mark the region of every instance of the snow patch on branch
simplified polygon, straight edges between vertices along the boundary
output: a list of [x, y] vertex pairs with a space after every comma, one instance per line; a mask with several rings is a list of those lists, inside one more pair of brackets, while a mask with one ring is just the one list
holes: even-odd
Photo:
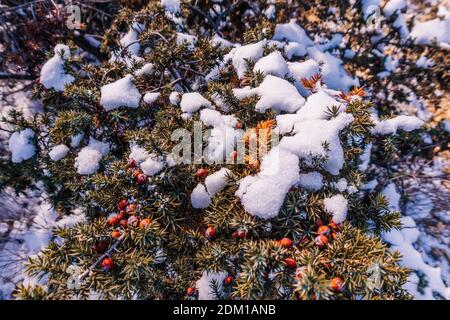
[[[344, 164], [344, 155], [339, 136], [339, 132], [352, 122], [354, 118], [351, 114], [345, 113], [341, 113], [336, 118], [329, 120], [308, 120], [295, 122], [293, 131], [294, 135], [283, 137], [280, 142], [280, 147], [291, 152], [299, 157], [310, 161], [313, 156], [326, 157], [325, 169], [333, 175], [337, 175]], [[280, 124], [285, 128], [293, 123], [287, 124]], [[328, 146], [328, 150], [324, 147], [325, 142]], [[277, 120], [283, 120], [286, 118], [277, 118]]]
[[181, 110], [185, 113], [189, 114], [190, 115], [198, 110], [202, 107], [209, 108], [213, 108], [212, 104], [198, 92], [192, 92], [188, 93], [184, 93], [182, 96], [180, 104]]
[[269, 109], [280, 112], [281, 111], [294, 112], [300, 108], [305, 103], [305, 99], [300, 94], [294, 86], [286, 80], [272, 75], [267, 75], [259, 87], [255, 88], [246, 87], [233, 89], [233, 93], [238, 100], [241, 100], [251, 96], [258, 95], [260, 98], [255, 107], [257, 111], [262, 113]]
[[193, 208], [201, 209], [206, 208], [210, 205], [211, 198], [205, 187], [202, 183], [199, 183], [194, 189], [191, 194], [191, 203]]
[[283, 24], [277, 24], [275, 28], [274, 35], [272, 39], [274, 40], [283, 41], [295, 42], [300, 44], [306, 47], [312, 46], [314, 44], [312, 40], [308, 37], [304, 29], [297, 24], [295, 19], [291, 19], [289, 23]]
[[273, 75], [281, 78], [287, 75], [289, 71], [288, 66], [285, 60], [279, 51], [274, 51], [268, 55], [258, 60], [254, 66], [253, 71], [256, 72], [258, 71], [268, 75]]
[[128, 74], [125, 77], [114, 82], [101, 87], [101, 96], [100, 103], [105, 110], [108, 111], [121, 107], [138, 108], [141, 97], [140, 93], [136, 87], [133, 82], [134, 79], [132, 75]]
[[32, 141], [35, 135], [35, 133], [29, 128], [20, 131], [14, 132], [9, 139], [9, 148], [12, 154], [12, 158], [11, 159], [13, 163], [19, 163], [23, 161], [31, 158], [35, 155], [36, 149]]
[[66, 60], [70, 58], [70, 50], [68, 46], [59, 44], [54, 47], [54, 56], [46, 62], [43, 66], [41, 70], [40, 77], [40, 81], [46, 89], [53, 89], [57, 91], [63, 91], [65, 86], [74, 82], [75, 78], [71, 75], [66, 73], [64, 67]]
[[340, 194], [333, 196], [329, 198], [326, 198], [323, 200], [325, 209], [332, 215], [332, 219], [335, 223], [339, 224], [345, 221], [346, 219], [348, 207], [348, 200], [345, 198]]
[[[241, 180], [239, 188], [235, 194], [240, 198], [246, 211], [252, 215], [256, 216], [263, 219], [269, 219], [277, 216], [287, 193], [295, 184], [299, 182], [299, 161], [298, 157], [291, 153], [278, 147], [274, 147], [263, 159], [261, 165], [261, 171], [255, 176], [250, 176]], [[267, 195], [268, 190], [272, 190], [270, 196]]]
[[83, 175], [89, 175], [95, 173], [99, 168], [99, 164], [102, 158], [108, 154], [111, 146], [107, 143], [95, 140], [96, 139], [91, 138], [89, 143], [87, 147], [82, 148], [75, 159], [75, 165], [77, 169], [78, 174]]
[[247, 64], [246, 60], [251, 60], [255, 62], [262, 57], [264, 51], [264, 47], [268, 40], [263, 40], [256, 43], [246, 45], [235, 49], [232, 56], [232, 61], [234, 68], [238, 75], [239, 79], [242, 79], [247, 69]]
[[50, 152], [49, 153], [49, 157], [54, 161], [58, 161], [62, 159], [66, 156], [69, 151], [69, 149], [66, 145], [62, 144], [60, 144], [55, 146], [54, 146]]
[[397, 130], [401, 129], [408, 132], [419, 129], [425, 122], [414, 116], [401, 115], [394, 118], [386, 120], [376, 122], [376, 124], [372, 131], [373, 134], [384, 135], [393, 134], [397, 133]]

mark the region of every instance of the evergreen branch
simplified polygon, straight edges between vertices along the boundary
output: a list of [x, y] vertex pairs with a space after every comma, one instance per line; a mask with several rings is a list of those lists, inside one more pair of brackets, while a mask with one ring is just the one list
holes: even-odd
[[35, 80], [35, 78], [33, 75], [27, 74], [20, 74], [4, 73], [0, 73], [0, 80]]
[[110, 255], [123, 241], [125, 237], [126, 233], [124, 232], [115, 242], [107, 251], [103, 254], [86, 270], [80, 275], [79, 280], [82, 281], [88, 276], [91, 271], [95, 269], [95, 268], [102, 260]]

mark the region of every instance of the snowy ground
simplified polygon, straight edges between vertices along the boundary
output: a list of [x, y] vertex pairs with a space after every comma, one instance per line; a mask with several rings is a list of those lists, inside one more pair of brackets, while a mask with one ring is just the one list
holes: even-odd
[[406, 176], [401, 178], [403, 186], [402, 191], [407, 199], [403, 207], [403, 213], [408, 216], [414, 219], [420, 231], [420, 235], [414, 246], [418, 248], [427, 264], [440, 267], [442, 277], [447, 284], [450, 284], [450, 267], [449, 269], [450, 255], [449, 243], [450, 235], [450, 230], [448, 226], [450, 222], [450, 204], [449, 200], [450, 186], [450, 158], [448, 153], [436, 157], [431, 161], [426, 161], [419, 159], [413, 163], [406, 165]]

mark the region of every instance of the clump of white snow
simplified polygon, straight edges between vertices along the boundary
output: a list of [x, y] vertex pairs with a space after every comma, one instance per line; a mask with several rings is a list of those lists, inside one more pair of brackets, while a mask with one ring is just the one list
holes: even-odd
[[445, 15], [443, 19], [438, 17], [429, 21], [421, 22], [416, 21], [412, 30], [411, 29], [410, 38], [414, 39], [414, 43], [421, 45], [427, 45], [431, 44], [435, 42], [439, 45], [442, 43], [450, 44], [450, 14], [447, 10], [444, 14]]
[[290, 59], [295, 56], [302, 56], [306, 55], [306, 47], [302, 44], [295, 42], [290, 42], [284, 46], [284, 52], [287, 58]]
[[266, 8], [268, 9], [265, 9], [264, 14], [265, 15], [267, 19], [274, 19], [275, 17], [276, 9], [275, 5], [271, 4], [271, 5]]
[[205, 182], [206, 188], [211, 197], [213, 196], [222, 190], [227, 186], [228, 182], [228, 177], [232, 174], [230, 170], [225, 168], [222, 168], [222, 169], [206, 177]]
[[445, 131], [450, 133], [450, 122], [449, 120], [445, 120], [442, 122], [442, 126]]
[[377, 122], [375, 126], [372, 130], [372, 133], [380, 135], [396, 134], [397, 130], [401, 129], [408, 132], [415, 130], [421, 127], [425, 122], [416, 117], [412, 116], [401, 115], [390, 119]]
[[211, 98], [216, 106], [221, 110], [225, 112], [229, 112], [230, 107], [220, 94], [216, 92], [215, 92], [211, 94]]
[[333, 106], [339, 108], [339, 112], [345, 111], [345, 105], [339, 102], [328, 94], [323, 90], [319, 90], [319, 91], [309, 96], [306, 102], [302, 107], [297, 113], [300, 119], [327, 119], [329, 116], [329, 111]]
[[70, 59], [70, 50], [68, 46], [59, 44], [53, 49], [55, 53], [53, 57], [46, 62], [43, 66], [41, 70], [40, 77], [40, 81], [46, 89], [53, 89], [57, 91], [63, 91], [65, 86], [74, 82], [75, 78], [71, 75], [66, 73], [64, 69], [65, 60]]
[[[338, 133], [354, 120], [353, 115], [342, 112], [337, 117], [330, 120], [311, 120], [299, 121], [295, 123], [293, 131], [294, 135], [290, 136], [284, 136], [280, 142], [280, 147], [291, 152], [299, 157], [307, 160], [314, 156], [320, 156], [328, 158], [325, 164], [325, 169], [333, 175], [337, 175], [344, 164], [344, 156]], [[278, 124], [282, 126], [287, 130], [290, 125], [292, 129], [292, 122], [287, 124], [282, 123], [285, 118], [277, 118]], [[324, 147], [324, 143], [328, 144], [328, 151]]]
[[406, 1], [404, 0], [389, 0], [383, 8], [383, 14], [388, 17], [401, 10], [406, 7]]
[[191, 194], [191, 201], [193, 208], [201, 209], [206, 208], [210, 205], [211, 198], [209, 194], [206, 190], [204, 185], [200, 183], [194, 188], [194, 189]]
[[398, 192], [395, 184], [394, 183], [390, 183], [382, 190], [382, 195], [385, 196], [388, 202], [388, 209], [391, 211], [400, 211], [400, 207], [399, 202], [401, 198], [400, 194]]
[[134, 72], [135, 76], [137, 76], [150, 75], [154, 73], [154, 65], [151, 63], [146, 63], [146, 64], [141, 67], [141, 68]]
[[120, 107], [137, 108], [141, 99], [141, 95], [138, 90], [134, 84], [132, 75], [126, 75], [125, 77], [114, 82], [101, 87], [101, 98], [100, 103], [106, 111], [109, 111]]
[[337, 188], [340, 192], [344, 192], [347, 189], [348, 185], [348, 183], [346, 179], [344, 178], [340, 178], [342, 179], [339, 179], [337, 183], [335, 184], [336, 190]]
[[173, 91], [169, 96], [169, 102], [173, 105], [178, 105], [178, 103], [180, 103], [181, 98], [181, 94], [179, 92]]
[[66, 145], [62, 144], [60, 144], [55, 146], [54, 146], [50, 152], [49, 153], [50, 158], [54, 161], [58, 161], [62, 159], [66, 156], [69, 151], [69, 149]]
[[251, 60], [255, 62], [262, 57], [266, 40], [264, 40], [259, 42], [243, 46], [236, 48], [232, 57], [232, 62], [235, 70], [239, 78], [242, 79], [247, 69], [247, 64], [246, 60]]
[[308, 37], [304, 29], [299, 26], [296, 22], [295, 19], [291, 19], [289, 23], [283, 24], [277, 24], [275, 28], [274, 35], [272, 39], [275, 41], [286, 41], [287, 43], [284, 47], [284, 52], [288, 59], [290, 59], [295, 56], [304, 56], [307, 52], [307, 48], [313, 46], [314, 42]]
[[140, 167], [143, 173], [148, 176], [152, 176], [158, 173], [162, 170], [164, 166], [164, 162], [160, 161], [155, 155], [150, 155], [150, 157], [140, 164]]
[[422, 68], [426, 68], [424, 69], [434, 66], [434, 64], [433, 60], [427, 58], [426, 56], [422, 55], [416, 62], [416, 66]]
[[220, 48], [224, 48], [233, 47], [233, 44], [229, 41], [223, 38], [216, 34], [214, 34], [210, 41], [212, 45], [219, 45]]
[[139, 52], [140, 48], [140, 44], [138, 40], [139, 33], [140, 33], [144, 30], [145, 26], [142, 24], [137, 23], [133, 23], [130, 28], [128, 32], [120, 39], [120, 43], [129, 53], [133, 55], [137, 55]]
[[234, 149], [237, 137], [237, 132], [235, 128], [237, 121], [236, 117], [233, 115], [222, 115], [219, 111], [208, 109], [203, 109], [200, 113], [200, 119], [206, 127], [212, 127], [208, 140], [208, 144], [204, 151], [204, 160], [208, 162], [213, 162], [222, 163], [222, 160], [228, 156]]
[[298, 185], [303, 188], [310, 191], [316, 191], [320, 190], [323, 186], [323, 177], [320, 173], [316, 172], [309, 172], [311, 173], [301, 174], [299, 176], [299, 180]]
[[182, 96], [180, 104], [181, 109], [184, 113], [191, 114], [195, 112], [201, 108], [202, 107], [208, 108], [212, 108], [212, 104], [198, 92], [192, 92], [188, 93], [184, 93]]
[[238, 100], [242, 100], [249, 97], [254, 96], [255, 96], [259, 93], [258, 92], [257, 88], [252, 88], [249, 86], [245, 86], [247, 87], [240, 88], [236, 88], [232, 89], [233, 94]]
[[149, 92], [144, 95], [143, 99], [146, 104], [151, 105], [155, 102], [156, 102], [160, 95], [160, 93], [158, 92]]
[[380, 0], [364, 0], [360, 1], [361, 8], [364, 14], [364, 20], [367, 20], [369, 17], [373, 15], [380, 6]]
[[14, 132], [9, 139], [9, 148], [12, 154], [12, 162], [19, 163], [25, 160], [32, 158], [35, 154], [36, 148], [33, 143], [33, 139], [35, 134], [29, 127], [19, 132]]
[[137, 164], [139, 164], [141, 169], [144, 174], [148, 176], [152, 176], [158, 173], [163, 169], [164, 165], [164, 161], [160, 160], [155, 154], [150, 154], [142, 147], [135, 143], [131, 144], [131, 151], [128, 158], [135, 160]]
[[229, 169], [224, 168], [210, 175], [205, 178], [205, 185], [198, 183], [196, 187], [191, 194], [191, 203], [194, 208], [207, 208], [210, 204], [211, 198], [226, 187], [228, 183], [228, 177], [232, 175], [232, 173]]
[[[277, 216], [287, 193], [299, 180], [299, 161], [298, 157], [291, 153], [275, 146], [263, 159], [261, 165], [261, 171], [255, 176], [249, 176], [241, 180], [236, 194], [240, 199], [246, 211], [252, 215], [256, 216], [263, 219], [269, 219]], [[270, 190], [270, 196], [266, 195]]]
[[280, 111], [294, 112], [300, 108], [305, 103], [305, 99], [300, 95], [295, 86], [290, 83], [286, 80], [281, 78], [269, 75], [264, 78], [264, 79], [260, 86], [255, 89], [260, 98], [255, 107], [257, 111], [262, 113], [269, 109]]
[[323, 200], [325, 209], [332, 215], [332, 220], [336, 223], [338, 224], [344, 222], [346, 219], [348, 207], [348, 200], [341, 195], [339, 195], [341, 194], [335, 195], [330, 198], [326, 198]]
[[71, 144], [70, 144], [72, 148], [74, 148], [78, 147], [81, 142], [82, 141], [84, 137], [84, 133], [80, 133], [73, 135], [71, 138]]
[[324, 82], [329, 88], [346, 92], [349, 88], [355, 86], [359, 86], [359, 81], [349, 76], [349, 75], [342, 65], [344, 63], [340, 59], [334, 56], [328, 52], [321, 52], [318, 48], [314, 47], [307, 48], [308, 55], [318, 63], [321, 64], [321, 73], [323, 77]]
[[273, 75], [281, 78], [287, 75], [289, 71], [288, 66], [285, 60], [279, 51], [274, 51], [268, 55], [258, 60], [254, 66], [253, 72], [257, 72], [258, 71], [267, 74]]
[[179, 45], [187, 44], [189, 49], [193, 49], [197, 40], [197, 38], [196, 37], [185, 33], [179, 33], [181, 32], [177, 33], [176, 43]]
[[361, 162], [358, 166], [359, 170], [363, 171], [363, 172], [367, 170], [369, 164], [371, 159], [372, 143], [370, 143], [366, 145], [363, 152], [360, 156], [360, 160]]
[[82, 148], [75, 159], [75, 165], [77, 169], [78, 174], [83, 175], [89, 175], [95, 173], [99, 168], [99, 163], [101, 159], [109, 153], [110, 147], [108, 143], [101, 142], [91, 138], [89, 143], [87, 147]]

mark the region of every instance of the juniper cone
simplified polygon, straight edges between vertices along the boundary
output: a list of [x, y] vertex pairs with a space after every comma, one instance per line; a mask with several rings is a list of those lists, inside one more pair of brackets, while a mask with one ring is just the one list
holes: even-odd
[[[412, 297], [404, 287], [411, 270], [400, 265], [401, 255], [382, 240], [381, 234], [401, 228], [400, 213], [389, 209], [389, 202], [381, 192], [388, 178], [380, 174], [378, 187], [367, 188], [374, 174], [368, 166], [370, 160], [385, 169], [410, 146], [411, 141], [421, 141], [423, 121], [413, 116], [378, 116], [386, 106], [377, 104], [378, 97], [372, 97], [362, 86], [370, 87], [343, 68], [342, 61], [329, 54], [330, 46], [316, 46], [295, 17], [297, 11], [283, 2], [272, 5], [260, 0], [253, 3], [260, 8], [253, 18], [246, 15], [249, 5], [246, 1], [225, 1], [222, 5], [207, 1], [149, 1], [140, 9], [121, 9], [102, 41], [101, 52], [108, 58], [97, 64], [90, 63], [73, 42], [59, 44], [51, 51], [34, 94], [42, 103], [44, 111], [30, 120], [15, 112], [8, 120], [22, 146], [8, 166], [27, 179], [9, 179], [8, 184], [20, 188], [39, 181], [60, 215], [71, 215], [75, 209], [81, 209], [85, 218], [73, 225], [54, 229], [55, 240], [27, 263], [29, 275], [42, 278], [36, 285], [20, 284], [15, 291], [16, 298], [68, 299], [72, 298], [89, 299], [311, 299], [408, 299]], [[189, 160], [179, 164], [174, 158], [181, 137], [172, 138], [176, 130], [190, 133]], [[193, 143], [193, 134], [199, 123], [202, 136], [200, 155]], [[376, 287], [370, 280], [374, 264], [381, 270]], [[352, 7], [346, 1], [331, 1], [344, 12]], [[272, 6], [276, 9], [273, 17], [263, 13]], [[240, 143], [245, 147], [227, 161]], [[270, 143], [273, 135], [279, 135], [279, 144]], [[208, 13], [214, 7], [218, 13], [212, 19]], [[251, 152], [251, 145], [258, 146], [256, 154]]]

